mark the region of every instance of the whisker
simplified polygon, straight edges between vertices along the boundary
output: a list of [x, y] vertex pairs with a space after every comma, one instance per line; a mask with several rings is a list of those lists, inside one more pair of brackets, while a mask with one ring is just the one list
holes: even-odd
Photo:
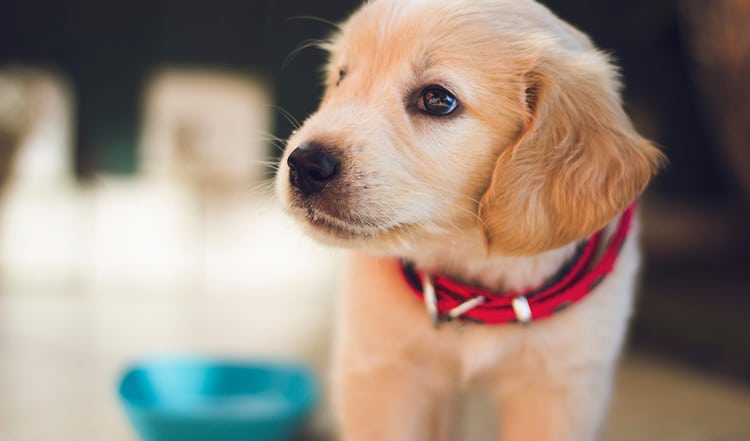
[[[251, 138], [255, 141], [260, 141], [265, 142], [271, 144], [274, 148], [276, 150], [283, 153], [286, 147], [286, 141], [280, 138], [269, 132], [261, 130], [252, 132]], [[276, 156], [269, 158], [270, 159], [274, 159]]]
[[266, 161], [262, 160], [254, 160], [253, 163], [259, 165], [265, 166], [277, 171], [280, 166], [279, 161], [275, 160], [270, 160]]
[[297, 47], [290, 52], [285, 58], [282, 64], [281, 70], [285, 70], [297, 56], [303, 51], [310, 48], [316, 48], [320, 50], [325, 50], [325, 46], [330, 43], [326, 40], [316, 39], [309, 39], [304, 41]]
[[286, 141], [282, 139], [269, 132], [265, 131], [256, 131], [252, 134], [256, 136], [257, 136], [262, 140], [267, 141], [271, 141], [284, 143]]
[[298, 20], [309, 20], [318, 22], [329, 25], [337, 30], [341, 30], [340, 25], [334, 22], [321, 17], [304, 15], [299, 16], [293, 16], [288, 18], [287, 21]]
[[262, 195], [273, 196], [274, 190], [274, 179], [266, 179], [261, 181], [257, 184], [248, 188], [248, 193], [252, 194], [256, 194], [258, 193]]
[[278, 110], [282, 115], [295, 129], [300, 129], [298, 128], [302, 125], [301, 124], [298, 119], [293, 116], [290, 112], [283, 108], [277, 105], [271, 104], [270, 106], [276, 110]]
[[283, 153], [285, 149], [285, 144], [281, 144], [277, 141], [269, 140], [267, 140], [269, 143], [273, 148], [281, 153]]

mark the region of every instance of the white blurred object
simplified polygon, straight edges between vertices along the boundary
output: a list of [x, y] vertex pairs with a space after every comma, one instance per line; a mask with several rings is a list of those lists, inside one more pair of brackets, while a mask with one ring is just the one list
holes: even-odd
[[[10, 121], [19, 127], [23, 126], [26, 133], [20, 143], [18, 153], [14, 161], [11, 176], [11, 185], [17, 186], [56, 185], [71, 185], [73, 181], [72, 166], [73, 155], [71, 143], [73, 102], [69, 86], [65, 78], [56, 73], [25, 67], [10, 67], [0, 70], [0, 92], [13, 92], [13, 107], [4, 112], [0, 108], [0, 115], [6, 123]], [[4, 94], [2, 102], [10, 104], [9, 94]]]
[[131, 181], [101, 180], [97, 188], [94, 221], [94, 292], [122, 292], [131, 295], [186, 295], [278, 297], [318, 295], [322, 288], [330, 292], [336, 257], [306, 237], [286, 218], [268, 197], [254, 192], [266, 171], [271, 113], [270, 96], [267, 85], [256, 79], [240, 75], [213, 71], [168, 69], [154, 75], [146, 89], [140, 152], [142, 174]]
[[206, 70], [166, 69], [156, 74], [149, 83], [145, 93], [143, 132], [140, 148], [143, 170], [147, 176], [175, 176], [203, 190], [246, 188], [261, 179], [264, 173], [268, 152], [268, 135], [271, 122], [271, 97], [268, 84], [260, 79], [233, 73]]
[[325, 290], [326, 297], [334, 287], [333, 278], [340, 260], [339, 253], [316, 243], [303, 233], [297, 225], [282, 212], [281, 208], [270, 199], [254, 195], [248, 195], [231, 201], [207, 201], [204, 213], [205, 275], [206, 291], [211, 294], [237, 291], [257, 297], [272, 296], [277, 299], [307, 299], [320, 296], [321, 289]]
[[26, 85], [22, 78], [11, 75], [7, 72], [0, 71], [0, 195], [15, 164], [15, 159], [20, 143], [26, 137], [31, 121], [28, 99], [24, 99], [26, 95]]
[[65, 291], [73, 287], [80, 287], [86, 280], [88, 270], [91, 266], [92, 246], [90, 231], [90, 219], [91, 205], [88, 193], [63, 186], [43, 188], [15, 188], [4, 195], [2, 214], [0, 218], [0, 293], [35, 291]]
[[92, 227], [90, 233], [93, 246], [89, 290], [97, 295], [179, 295], [195, 293], [201, 279], [200, 266], [200, 255], [194, 198], [185, 186], [171, 181], [144, 178], [122, 178], [102, 176], [97, 179], [97, 184], [93, 194]]
[[14, 85], [18, 111], [28, 115], [28, 125], [10, 169], [9, 183], [0, 200], [2, 208], [0, 219], [0, 285], [2, 292], [30, 288], [56, 289], [82, 284], [85, 270], [90, 264], [89, 203], [88, 194], [77, 187], [72, 171], [71, 118], [73, 106], [71, 95], [67, 82], [59, 76], [52, 73], [30, 68], [14, 67], [0, 70], [0, 82], [6, 87]]
[[[315, 314], [310, 306], [302, 309], [313, 315], [328, 311], [339, 254], [319, 246], [302, 233], [269, 197], [252, 191], [265, 168], [260, 163], [268, 142], [260, 135], [270, 129], [269, 105], [262, 85], [237, 77], [170, 71], [156, 77], [149, 91], [142, 150], [143, 174], [132, 177], [99, 176], [89, 187], [78, 187], [71, 172], [71, 123], [69, 94], [63, 82], [42, 74], [33, 78], [47, 78], [29, 91], [25, 99], [37, 120], [19, 154], [19, 165], [4, 200], [0, 221], [0, 293], [76, 294], [101, 299], [115, 297], [145, 301], [182, 297], [195, 299], [205, 296], [227, 302], [251, 299], [257, 311], [236, 311], [238, 322], [244, 316], [253, 321], [244, 331], [259, 333], [273, 329], [280, 348], [305, 347], [313, 336], [297, 327], [282, 327], [290, 303], [321, 306]], [[182, 156], [174, 144], [174, 128], [189, 116], [194, 126], [213, 134], [207, 143], [195, 143], [196, 156]], [[191, 174], [195, 167], [205, 166], [205, 178]], [[207, 192], [200, 186], [227, 179]], [[178, 334], [193, 333], [191, 320]], [[189, 338], [201, 339], [202, 329]], [[279, 329], [289, 329], [282, 339]], [[243, 330], [237, 330], [238, 338], [244, 338]]]
[[336, 266], [339, 261], [338, 254], [315, 243], [301, 232], [268, 197], [250, 193], [230, 198], [212, 199], [197, 195], [179, 181], [159, 180], [146, 177], [134, 180], [110, 178], [101, 178], [93, 197], [92, 233], [93, 253], [90, 291], [98, 295], [153, 296], [189, 296], [273, 298], [282, 302], [292, 299], [308, 299], [331, 293]]

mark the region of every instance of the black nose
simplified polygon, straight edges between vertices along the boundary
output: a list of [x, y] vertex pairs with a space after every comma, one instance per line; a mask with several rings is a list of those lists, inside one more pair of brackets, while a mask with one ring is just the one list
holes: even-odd
[[309, 196], [322, 190], [326, 184], [330, 181], [338, 174], [340, 163], [336, 157], [322, 149], [321, 146], [314, 144], [303, 144], [294, 150], [287, 159], [287, 163], [290, 169], [289, 175], [290, 183], [301, 191], [305, 196]]

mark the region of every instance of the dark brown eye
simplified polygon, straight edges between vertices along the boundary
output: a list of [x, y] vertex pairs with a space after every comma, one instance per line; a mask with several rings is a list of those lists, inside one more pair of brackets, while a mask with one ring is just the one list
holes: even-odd
[[418, 100], [417, 105], [419, 109], [432, 115], [443, 116], [451, 114], [457, 108], [458, 102], [455, 96], [442, 87], [436, 86], [429, 86], [423, 90]]
[[346, 75], [346, 72], [343, 70], [339, 70], [338, 78], [335, 84], [337, 86], [342, 82]]

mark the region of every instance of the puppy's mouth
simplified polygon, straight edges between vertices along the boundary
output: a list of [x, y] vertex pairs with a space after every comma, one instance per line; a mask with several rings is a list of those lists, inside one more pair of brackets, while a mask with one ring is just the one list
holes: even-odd
[[362, 223], [356, 224], [354, 222], [336, 217], [315, 208], [309, 207], [303, 209], [305, 218], [310, 226], [318, 230], [340, 239], [353, 239], [378, 236], [383, 230], [372, 225]]
[[371, 244], [373, 240], [380, 240], [407, 228], [409, 225], [402, 224], [390, 225], [386, 222], [378, 223], [364, 219], [343, 219], [315, 207], [301, 206], [295, 204], [291, 207], [291, 212], [307, 227], [308, 231], [322, 241], [342, 246], [360, 244]]

